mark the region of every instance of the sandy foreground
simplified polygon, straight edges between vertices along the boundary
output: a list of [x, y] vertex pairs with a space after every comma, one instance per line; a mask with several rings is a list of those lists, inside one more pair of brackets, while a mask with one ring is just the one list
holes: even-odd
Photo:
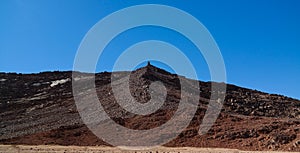
[[[39, 145], [31, 146], [29, 145], [0, 145], [0, 153], [32, 153], [36, 152], [41, 153], [119, 153], [123, 152], [128, 153], [260, 153], [264, 151], [242, 151], [235, 149], [210, 148], [202, 148], [180, 147], [174, 148], [162, 147], [158, 147], [146, 150], [143, 150], [135, 148], [134, 150], [127, 150], [123, 148], [110, 147], [94, 146], [96, 147], [86, 146], [61, 146]], [[263, 152], [276, 153], [285, 153], [283, 152], [279, 152], [265, 151]]]

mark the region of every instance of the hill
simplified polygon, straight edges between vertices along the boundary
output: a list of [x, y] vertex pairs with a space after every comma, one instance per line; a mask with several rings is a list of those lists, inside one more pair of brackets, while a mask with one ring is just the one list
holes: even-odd
[[[198, 135], [198, 130], [208, 105], [208, 101], [212, 92], [211, 87], [212, 82], [205, 82], [188, 79], [168, 72], [151, 65], [148, 65], [132, 72], [118, 72], [111, 73], [107, 72], [92, 74], [78, 73], [79, 78], [73, 78], [83, 82], [90, 79], [91, 75], [95, 75], [95, 82], [97, 94], [100, 101], [105, 110], [114, 121], [127, 128], [142, 130], [150, 129], [161, 125], [170, 119], [178, 107], [181, 91], [183, 91], [183, 95], [193, 99], [193, 91], [197, 90], [196, 83], [200, 85], [200, 98], [198, 104], [194, 104], [197, 110], [192, 120], [187, 128], [175, 139], [164, 145], [170, 147], [205, 147], [228, 148], [246, 150], [271, 150], [300, 151], [300, 101], [298, 100], [279, 95], [270, 94], [233, 85], [227, 84], [226, 98], [221, 112], [216, 122], [206, 135]], [[78, 113], [73, 96], [72, 89], [72, 71], [66, 72], [45, 72], [34, 74], [0, 73], [0, 144], [54, 145], [76, 145], [81, 146], [110, 145], [95, 136], [83, 123]], [[111, 88], [111, 75], [114, 75], [121, 88], [123, 87], [124, 77], [130, 73], [130, 88], [131, 94], [139, 103], [146, 103], [152, 98], [149, 90], [149, 86], [153, 81], [158, 81], [162, 82], [167, 90], [166, 99], [160, 110], [148, 115], [139, 115], [133, 114], [123, 109], [117, 103]], [[179, 78], [191, 83], [188, 87], [181, 90]], [[82, 96], [88, 96], [88, 91], [82, 91]], [[156, 92], [160, 92], [159, 88]]]

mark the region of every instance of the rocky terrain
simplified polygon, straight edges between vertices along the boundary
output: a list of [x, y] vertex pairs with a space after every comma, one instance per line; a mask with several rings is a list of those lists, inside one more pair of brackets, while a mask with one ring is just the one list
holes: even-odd
[[[184, 147], [157, 147], [150, 149], [134, 149], [136, 150], [113, 147], [101, 146], [68, 146], [46, 145], [33, 145], [35, 146], [27, 145], [0, 145], [0, 152], [8, 152], [12, 153], [16, 152], [21, 153], [19, 152], [30, 153], [83, 153], [81, 152], [90, 153], [153, 153], [151, 152], [160, 153], [213, 153], [225, 153], [223, 152], [230, 153], [263, 153], [263, 151], [243, 151], [236, 149], [214, 148], [206, 148]], [[275, 151], [277, 152], [268, 152], [271, 153], [289, 153], [287, 152], [279, 152]]]
[[[279, 95], [270, 94], [254, 90], [243, 88], [233, 85], [228, 84], [223, 108], [216, 122], [206, 135], [198, 135], [198, 130], [206, 110], [211, 93], [211, 82], [205, 82], [192, 80], [170, 73], [151, 65], [149, 65], [131, 72], [119, 72], [113, 73], [117, 81], [121, 83], [120, 87], [122, 87], [122, 81], [127, 73], [131, 73], [130, 82], [130, 88], [131, 94], [139, 103], [145, 103], [151, 99], [149, 88], [151, 82], [158, 81], [162, 82], [165, 86], [167, 90], [166, 100], [161, 108], [157, 111], [149, 115], [136, 115], [128, 112], [118, 105], [115, 99], [110, 85], [112, 73], [106, 72], [94, 74], [90, 74], [78, 73], [80, 77], [72, 79], [72, 72], [45, 72], [34, 74], [0, 73], [0, 144], [52, 145], [73, 145], [82, 146], [109, 145], [94, 135], [83, 123], [77, 111], [72, 91], [72, 81], [85, 81], [95, 74], [95, 81], [97, 94], [100, 101], [105, 110], [113, 120], [123, 126], [133, 129], [147, 129], [156, 127], [161, 125], [170, 119], [176, 110], [180, 100], [181, 88], [179, 82], [179, 77], [190, 83], [189, 87], [182, 89], [184, 95], [190, 98], [194, 98], [193, 93], [196, 89], [195, 82], [200, 84], [200, 97], [196, 113], [189, 125], [177, 138], [164, 145], [170, 147], [205, 147], [228, 148], [246, 150], [259, 150], [300, 151], [300, 101], [298, 100]], [[88, 96], [88, 92], [82, 91], [82, 96]]]

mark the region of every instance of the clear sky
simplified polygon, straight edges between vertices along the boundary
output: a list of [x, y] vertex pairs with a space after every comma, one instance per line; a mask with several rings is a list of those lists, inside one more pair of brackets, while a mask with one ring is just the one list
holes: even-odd
[[[191, 0], [187, 1], [183, 0], [161, 0], [157, 1], [151, 0], [91, 0], [87, 1], [71, 0], [0, 0], [0, 72], [9, 72], [27, 73], [58, 70], [72, 70], [73, 62], [78, 46], [89, 29], [100, 20], [111, 13], [129, 6], [141, 4], [163, 4], [173, 6], [190, 13], [203, 23], [213, 36], [221, 51], [226, 65], [228, 83], [272, 93], [276, 93], [300, 99], [300, 29], [300, 1], [296, 0], [229, 0], [209, 1]], [[130, 45], [142, 40], [157, 39], [169, 42], [181, 49], [193, 60], [198, 72], [200, 79], [206, 81], [210, 80], [206, 63], [200, 55], [194, 56], [194, 46], [187, 40], [178, 34], [167, 29], [155, 27], [141, 27], [126, 31], [119, 36], [108, 46], [100, 59], [101, 63], [97, 67], [97, 71], [110, 71], [114, 62], [120, 53]]]

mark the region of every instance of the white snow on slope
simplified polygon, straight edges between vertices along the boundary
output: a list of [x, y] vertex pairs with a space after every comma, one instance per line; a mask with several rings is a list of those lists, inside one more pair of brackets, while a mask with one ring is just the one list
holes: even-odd
[[64, 79], [52, 81], [52, 84], [51, 82], [50, 87], [53, 87], [57, 85], [67, 83], [65, 82], [72, 81], [68, 78], [66, 79]]
[[84, 80], [88, 80], [94, 78], [93, 76], [87, 76], [83, 77], [78, 77], [74, 78], [74, 81]]

